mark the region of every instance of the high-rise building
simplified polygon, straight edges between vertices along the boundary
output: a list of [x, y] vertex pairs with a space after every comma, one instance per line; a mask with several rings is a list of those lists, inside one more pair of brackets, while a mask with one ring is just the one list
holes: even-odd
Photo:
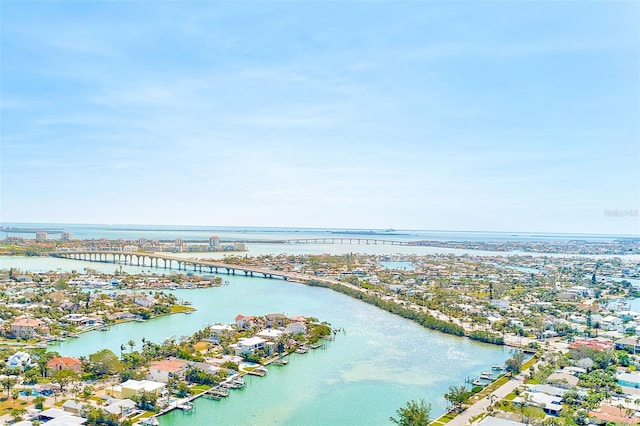
[[60, 239], [63, 241], [70, 241], [71, 239], [71, 233], [67, 232], [62, 232], [61, 235]]
[[48, 233], [40, 231], [42, 232], [36, 232], [36, 241], [37, 241], [41, 242], [46, 240], [47, 238], [47, 234]]
[[209, 245], [216, 250], [218, 250], [220, 246], [220, 238], [217, 236], [211, 236], [209, 239]]

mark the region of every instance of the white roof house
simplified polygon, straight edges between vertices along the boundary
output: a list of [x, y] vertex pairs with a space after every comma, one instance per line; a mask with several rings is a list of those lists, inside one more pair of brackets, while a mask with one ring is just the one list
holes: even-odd
[[19, 351], [8, 357], [7, 362], [7, 368], [20, 368], [24, 370], [27, 367], [31, 364], [31, 358], [29, 354], [24, 352]]
[[284, 332], [280, 330], [271, 328], [272, 329], [265, 329], [256, 334], [256, 336], [262, 338], [270, 340], [275, 340], [282, 336]]
[[236, 355], [240, 355], [252, 353], [256, 350], [264, 348], [267, 341], [264, 339], [256, 336], [249, 338], [240, 338], [237, 344], [229, 346], [235, 347], [235, 351]]
[[[536, 392], [528, 392], [530, 399], [529, 401], [530, 405], [537, 406], [543, 409], [546, 413], [551, 414], [557, 414], [563, 409], [561, 404], [562, 398], [560, 397], [552, 396], [544, 393]], [[522, 397], [518, 397], [513, 400], [521, 403], [526, 401]]]

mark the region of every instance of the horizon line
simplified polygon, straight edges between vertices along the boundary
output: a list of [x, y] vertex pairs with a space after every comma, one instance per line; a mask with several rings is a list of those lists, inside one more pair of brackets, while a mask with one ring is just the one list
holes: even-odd
[[633, 238], [640, 238], [640, 234], [612, 234], [577, 232], [530, 231], [513, 231], [479, 230], [428, 229], [410, 228], [360, 228], [336, 227], [286, 226], [267, 226], [245, 225], [197, 225], [175, 224], [166, 224], [162, 225], [156, 224], [116, 223], [109, 224], [105, 223], [55, 222], [12, 222], [0, 221], [0, 226], [5, 226], [8, 224], [27, 224], [58, 225], [105, 226], [109, 227], [124, 226], [136, 226], [151, 227], [155, 226], [166, 227], [212, 228], [222, 227], [227, 228], [265, 228], [298, 229], [321, 230], [354, 230], [375, 231], [390, 232], [409, 231], [467, 233], [492, 233], [507, 234], [566, 235], [599, 236]]

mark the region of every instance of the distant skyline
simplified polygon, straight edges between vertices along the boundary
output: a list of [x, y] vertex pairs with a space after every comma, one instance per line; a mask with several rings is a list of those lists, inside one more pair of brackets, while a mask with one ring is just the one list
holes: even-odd
[[5, 0], [0, 6], [0, 221], [7, 222], [460, 230], [640, 235], [640, 2], [397, 2], [31, 1]]

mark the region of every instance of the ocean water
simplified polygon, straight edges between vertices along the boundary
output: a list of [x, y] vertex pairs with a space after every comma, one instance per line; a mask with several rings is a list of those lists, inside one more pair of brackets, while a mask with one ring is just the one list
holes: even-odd
[[600, 242], [614, 241], [627, 238], [640, 239], [639, 235], [601, 235], [579, 234], [511, 232], [463, 231], [374, 229], [310, 228], [250, 227], [155, 225], [60, 224], [0, 222], [1, 228], [16, 228], [35, 231], [23, 233], [3, 231], [5, 236], [15, 235], [33, 238], [36, 229], [52, 231], [52, 238], [63, 231], [71, 233], [73, 238], [84, 239], [105, 238], [112, 239], [121, 238], [135, 240], [142, 237], [149, 239], [169, 240], [177, 238], [206, 240], [214, 234], [224, 240], [235, 241], [258, 240], [290, 240], [310, 238], [365, 238], [404, 241], [429, 240], [440, 241], [483, 241], [487, 242], [514, 241], [547, 241], [576, 240]]

